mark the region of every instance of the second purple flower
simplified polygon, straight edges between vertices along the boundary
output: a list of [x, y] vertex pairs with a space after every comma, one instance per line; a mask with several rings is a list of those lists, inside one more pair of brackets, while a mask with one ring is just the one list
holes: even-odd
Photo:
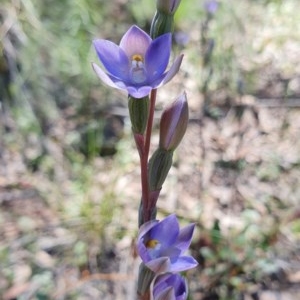
[[175, 215], [172, 214], [161, 221], [153, 220], [143, 224], [140, 228], [137, 244], [137, 250], [145, 265], [155, 273], [176, 272], [188, 270], [197, 266], [198, 264], [194, 258], [190, 256], [185, 256], [184, 253], [190, 246], [195, 225], [191, 224], [181, 229], [180, 230], [178, 221]]

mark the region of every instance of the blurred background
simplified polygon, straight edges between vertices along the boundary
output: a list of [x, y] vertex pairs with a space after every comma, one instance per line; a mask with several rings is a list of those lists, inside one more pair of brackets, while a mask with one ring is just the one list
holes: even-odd
[[[139, 160], [132, 138], [125, 94], [104, 86], [93, 72], [91, 62], [99, 62], [91, 43], [94, 38], [108, 39], [117, 43], [131, 25], [136, 24], [148, 32], [155, 9], [155, 0], [65, 0], [1, 0], [0, 11], [0, 300], [85, 299], [135, 299], [135, 280], [139, 261], [133, 248], [137, 230], [137, 211], [140, 197]], [[182, 0], [176, 19], [172, 59], [181, 52], [185, 54], [181, 70], [175, 78], [158, 92], [157, 114], [185, 89], [190, 107], [190, 121], [187, 133], [175, 156], [175, 162], [165, 183], [158, 204], [159, 218], [175, 211], [183, 225], [194, 221], [197, 225], [191, 251], [200, 263], [199, 267], [186, 273], [190, 287], [189, 300], [274, 300], [300, 299], [300, 29], [298, 0], [232, 0], [226, 1]], [[152, 151], [157, 145], [158, 117], [154, 126]]]

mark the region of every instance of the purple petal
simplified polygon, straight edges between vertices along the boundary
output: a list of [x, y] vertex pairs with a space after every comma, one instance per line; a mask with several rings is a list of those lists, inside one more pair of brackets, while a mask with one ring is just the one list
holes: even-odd
[[193, 268], [197, 266], [198, 264], [198, 263], [193, 257], [189, 256], [182, 256], [178, 257], [177, 261], [171, 264], [169, 271], [170, 272], [179, 272], [188, 270]]
[[138, 241], [137, 246], [137, 250], [139, 254], [139, 255], [144, 263], [146, 263], [150, 261], [151, 261], [152, 258], [151, 257], [147, 248], [144, 243], [143, 239], [139, 240]]
[[151, 238], [157, 240], [161, 243], [164, 248], [174, 244], [176, 240], [179, 233], [179, 226], [178, 221], [175, 215], [176, 214], [172, 214], [167, 217], [161, 221], [154, 227], [152, 228], [151, 233]]
[[155, 220], [154, 220], [147, 222], [142, 225], [139, 230], [139, 233], [137, 241], [137, 250], [140, 256], [144, 262], [147, 262], [152, 259], [151, 258], [147, 249], [144, 243], [148, 233], [159, 221]]
[[171, 267], [170, 259], [167, 257], [159, 257], [159, 258], [152, 260], [144, 264], [147, 266], [147, 267], [157, 274], [164, 273], [169, 271]]
[[164, 290], [159, 293], [154, 299], [155, 300], [176, 300], [175, 292], [173, 287], [171, 286], [168, 287]]
[[110, 41], [98, 39], [93, 41], [94, 46], [98, 56], [103, 65], [109, 73], [116, 77], [121, 79], [123, 81], [128, 81], [129, 75], [130, 64], [125, 52], [118, 46]]
[[180, 249], [173, 247], [172, 247], [165, 249], [161, 249], [160, 254], [160, 256], [168, 256], [170, 258], [171, 262], [174, 261], [176, 261], [182, 252]]
[[164, 294], [165, 290], [169, 290], [171, 286], [172, 287], [174, 291], [174, 295], [176, 300], [183, 300], [187, 298], [187, 283], [185, 279], [181, 276], [178, 274], [165, 273], [167, 274], [159, 275], [155, 280], [153, 290], [154, 300], [161, 299], [166, 299], [164, 298], [159, 298]]
[[153, 81], [157, 79], [166, 69], [169, 61], [171, 50], [171, 34], [169, 33], [161, 36], [157, 38], [152, 42], [147, 51], [145, 57], [145, 66], [147, 71], [148, 81]]
[[93, 63], [92, 62], [92, 66], [94, 70], [98, 76], [103, 82], [109, 86], [113, 87], [114, 88], [126, 90], [126, 88], [125, 84], [121, 81], [113, 81], [112, 77], [108, 76], [97, 64]]
[[150, 86], [146, 86], [138, 87], [128, 86], [127, 89], [128, 93], [132, 96], [136, 98], [142, 98], [150, 94], [150, 93], [153, 88]]
[[150, 221], [149, 221], [145, 223], [140, 227], [139, 231], [139, 235], [138, 239], [139, 239], [144, 236], [147, 232], [157, 224], [160, 222], [157, 220], [152, 220]]
[[156, 87], [156, 88], [166, 84], [167, 83], [178, 73], [180, 66], [182, 62], [183, 56], [183, 54], [176, 58], [176, 59], [171, 67], [164, 75], [160, 83], [156, 83], [158, 84]]
[[132, 56], [137, 54], [140, 55], [145, 56], [145, 54], [148, 48], [152, 41], [152, 40], [149, 35], [138, 27], [134, 25], [125, 33], [120, 42], [120, 46], [126, 54], [130, 61], [132, 57]]
[[[173, 276], [168, 273], [164, 274], [163, 274], [156, 277], [154, 284], [153, 292], [155, 293], [160, 290], [164, 290], [166, 288], [174, 282], [173, 278], [171, 278]], [[171, 280], [169, 280], [170, 277]]]
[[177, 239], [176, 246], [178, 248], [182, 251], [182, 253], [186, 251], [189, 247], [191, 243], [192, 238], [195, 226], [195, 224], [191, 224], [181, 229]]

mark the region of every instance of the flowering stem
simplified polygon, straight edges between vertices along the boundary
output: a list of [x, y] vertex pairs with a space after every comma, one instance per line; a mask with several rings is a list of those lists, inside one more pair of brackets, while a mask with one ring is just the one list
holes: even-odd
[[[153, 208], [152, 206], [149, 188], [148, 169], [148, 161], [150, 148], [150, 144], [153, 122], [154, 114], [156, 98], [156, 89], [151, 91], [149, 113], [145, 134], [134, 133], [134, 137], [135, 141], [139, 154], [140, 158], [141, 176], [142, 200], [142, 217], [143, 219], [142, 224], [150, 220], [151, 220], [151, 215]], [[135, 100], [138, 101], [140, 100]]]
[[148, 121], [146, 131], [145, 150], [147, 158], [148, 159], [150, 147], [150, 142], [152, 129], [153, 123], [154, 114], [155, 106], [156, 101], [157, 89], [153, 89], [151, 92], [150, 101], [150, 107]]
[[143, 196], [146, 196], [145, 201], [143, 198], [143, 208], [144, 222], [150, 221], [151, 219], [151, 215], [153, 207], [151, 207], [150, 195], [149, 190], [148, 167], [148, 162], [150, 147], [151, 136], [152, 130], [153, 122], [155, 107], [157, 91], [158, 90], [154, 89], [151, 91], [150, 100], [150, 104], [148, 120], [147, 124], [145, 137], [144, 152], [144, 157], [143, 157], [141, 162], [142, 172], [142, 181], [144, 181], [144, 184], [142, 184], [143, 194]]
[[147, 168], [148, 164], [148, 156], [146, 151], [143, 151], [143, 155], [140, 157], [141, 171], [141, 177], [142, 193], [142, 197], [143, 217], [143, 223], [144, 223], [150, 220], [151, 214], [151, 213], [148, 208], [149, 204], [149, 193], [148, 174]]

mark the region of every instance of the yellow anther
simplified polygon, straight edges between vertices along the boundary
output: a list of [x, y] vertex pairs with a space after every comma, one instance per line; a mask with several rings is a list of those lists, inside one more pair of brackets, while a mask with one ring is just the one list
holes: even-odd
[[135, 61], [139, 62], [143, 62], [143, 56], [138, 54], [134, 54], [132, 57], [132, 60]]
[[149, 248], [155, 248], [159, 243], [159, 241], [154, 239], [151, 239], [153, 240], [149, 240], [146, 244], [146, 247]]

